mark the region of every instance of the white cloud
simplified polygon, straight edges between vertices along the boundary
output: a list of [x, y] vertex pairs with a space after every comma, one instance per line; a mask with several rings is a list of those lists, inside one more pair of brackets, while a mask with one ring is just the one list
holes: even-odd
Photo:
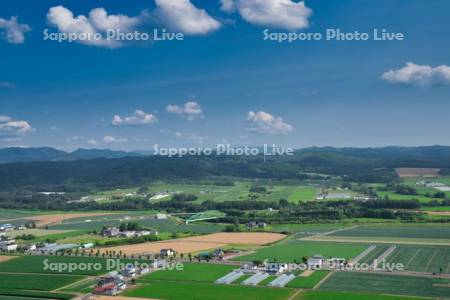
[[108, 136], [104, 136], [103, 141], [106, 143], [124, 143], [128, 141], [126, 138], [115, 138], [117, 137], [106, 135]]
[[196, 7], [188, 0], [155, 0], [156, 6], [155, 10], [153, 12], [154, 15], [161, 24], [171, 30], [181, 32], [190, 35], [200, 35], [209, 33], [218, 29], [221, 27], [221, 23], [209, 15], [204, 9], [200, 9]]
[[435, 67], [428, 65], [418, 65], [411, 62], [407, 62], [405, 67], [395, 70], [390, 70], [382, 74], [381, 78], [386, 81], [393, 83], [409, 84], [421, 86], [429, 86], [445, 84], [450, 84], [450, 66], [442, 65]]
[[0, 138], [4, 139], [7, 138], [13, 138], [23, 136], [36, 130], [26, 121], [20, 120], [14, 120], [8, 116], [0, 116]]
[[279, 28], [289, 30], [296, 30], [309, 27], [309, 22], [308, 18], [311, 16], [313, 11], [305, 5], [304, 1], [296, 2], [289, 0], [237, 0], [233, 1], [229, 0], [221, 0], [221, 10], [228, 12], [233, 12], [236, 8], [243, 19], [248, 22], [255, 25]]
[[[109, 15], [104, 8], [98, 8], [92, 9], [87, 17], [83, 15], [75, 16], [71, 10], [63, 6], [56, 6], [50, 8], [47, 15], [47, 19], [50, 24], [56, 27], [62, 33], [67, 33], [84, 34], [92, 37], [78, 42], [88, 45], [108, 47], [113, 48], [123, 46], [122, 42], [114, 40], [108, 40], [104, 37], [107, 30], [119, 30], [124, 33], [133, 31], [137, 25], [142, 22], [142, 16], [132, 17], [124, 15]], [[95, 34], [101, 34], [103, 35], [101, 39], [97, 39], [93, 38]]]
[[113, 118], [112, 124], [116, 126], [127, 125], [142, 125], [155, 123], [158, 120], [156, 116], [152, 114], [148, 114], [146, 113], [142, 110], [136, 110], [133, 116], [123, 117], [119, 115], [115, 115]]
[[221, 5], [220, 9], [225, 12], [229, 13], [234, 11], [236, 8], [236, 6], [234, 0], [220, 0]]
[[96, 146], [98, 144], [96, 140], [94, 139], [88, 139], [87, 142], [89, 145]]
[[22, 24], [17, 21], [17, 17], [11, 17], [10, 20], [0, 18], [0, 32], [2, 32], [2, 35], [7, 42], [13, 44], [21, 44], [25, 42], [25, 38], [24, 33], [25, 33], [31, 30], [30, 26], [26, 24]]
[[197, 118], [203, 118], [203, 112], [201, 106], [195, 101], [188, 101], [182, 106], [181, 107], [177, 105], [169, 105], [165, 108], [167, 112], [183, 116], [189, 120], [193, 120]]
[[77, 145], [87, 144], [92, 146], [96, 146], [97, 145], [97, 141], [95, 139], [87, 138], [84, 136], [73, 136], [71, 137], [66, 139], [66, 143], [71, 144], [79, 144]]
[[249, 123], [251, 123], [251, 127], [247, 128], [248, 131], [263, 134], [285, 134], [291, 132], [293, 129], [292, 125], [285, 123], [282, 118], [274, 116], [270, 114], [263, 111], [255, 112], [249, 111], [246, 118]]

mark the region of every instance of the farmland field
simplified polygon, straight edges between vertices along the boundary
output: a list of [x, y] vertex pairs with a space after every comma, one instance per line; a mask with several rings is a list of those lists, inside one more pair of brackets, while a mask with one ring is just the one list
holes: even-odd
[[359, 263], [365, 263], [369, 264], [369, 265], [373, 263], [375, 259], [377, 259], [382, 253], [386, 251], [389, 247], [388, 245], [377, 245], [375, 249], [370, 252], [359, 261]]
[[222, 285], [206, 283], [182, 282], [172, 282], [166, 281], [164, 282], [156, 281], [126, 292], [125, 296], [160, 299], [181, 300], [252, 300], [256, 299], [261, 300], [287, 300], [293, 292], [293, 289], [279, 288], [275, 288], [251, 287], [235, 285]]
[[142, 216], [142, 218], [136, 217], [127, 219], [121, 218], [106, 218], [102, 220], [96, 220], [92, 219], [91, 221], [87, 222], [83, 220], [77, 222], [73, 221], [49, 226], [50, 229], [67, 230], [101, 230], [103, 226], [118, 226], [123, 222], [137, 222], [142, 226], [152, 228], [157, 230], [160, 232], [185, 232], [206, 233], [210, 233], [222, 231], [223, 226], [219, 224], [207, 224], [199, 223], [186, 225], [178, 223], [172, 219], [158, 220], [151, 216]]
[[173, 270], [164, 270], [153, 272], [140, 278], [139, 281], [142, 282], [147, 282], [151, 280], [158, 280], [181, 281], [213, 282], [223, 276], [236, 269], [236, 266], [228, 265], [212, 264], [190, 263], [185, 263], [183, 271]]
[[70, 284], [80, 280], [84, 277], [80, 276], [65, 275], [61, 275], [23, 274], [16, 274], [9, 273], [5, 274], [1, 274], [0, 289], [4, 289], [37, 290], [50, 291]]
[[236, 260], [242, 261], [261, 260], [267, 259], [282, 262], [293, 262], [295, 261], [300, 262], [303, 256], [312, 256], [319, 253], [325, 257], [340, 257], [348, 259], [352, 258], [356, 256], [367, 248], [365, 245], [359, 244], [316, 242], [295, 241], [297, 242], [286, 243], [262, 248], [254, 253], [236, 258]]
[[[22, 256], [22, 257], [10, 260], [0, 263], [0, 272], [25, 273], [39, 273], [68, 274], [70, 273], [66, 270], [61, 272], [49, 268], [45, 269], [46, 265], [45, 260], [48, 259], [47, 264], [70, 263], [82, 264], [91, 267], [84, 270], [75, 270], [69, 274], [77, 275], [100, 275], [116, 269], [108, 269], [108, 261], [106, 258], [63, 256]], [[135, 261], [131, 259], [121, 259], [120, 262], [127, 263]], [[100, 263], [101, 267], [97, 269], [93, 266]], [[114, 259], [109, 261], [110, 262], [117, 261]]]
[[304, 291], [296, 297], [295, 296], [295, 300], [331, 300], [329, 299], [338, 300], [350, 300], [348, 299], [355, 300], [417, 300], [417, 298], [415, 297], [398, 296], [386, 295], [366, 294], [343, 292], [316, 291]]
[[401, 263], [404, 265], [406, 270], [421, 272], [450, 273], [450, 247], [433, 247], [425, 246], [421, 247], [407, 246], [400, 246], [385, 260], [389, 263]]
[[367, 293], [374, 293], [431, 297], [447, 297], [450, 293], [450, 287], [444, 286], [449, 284], [450, 280], [443, 279], [393, 275], [364, 273], [346, 272], [336, 272], [320, 286], [319, 290], [336, 291], [343, 291]]
[[[250, 199], [249, 195], [252, 194], [259, 200], [266, 201], [277, 201], [280, 199], [286, 199], [292, 202], [307, 201], [314, 200], [318, 188], [299, 184], [286, 184], [262, 185], [267, 189], [267, 193], [250, 193], [249, 190], [254, 183], [249, 181], [236, 181], [233, 186], [225, 186], [205, 184], [188, 184], [160, 183], [156, 183], [149, 185], [149, 190], [154, 193], [167, 193], [168, 196], [150, 201], [165, 201], [171, 199], [171, 194], [176, 193], [180, 193], [191, 194], [197, 196], [196, 203], [200, 203], [206, 200], [211, 200], [219, 202], [233, 200], [245, 200]], [[114, 195], [122, 195], [131, 192], [135, 192], [137, 188], [132, 189], [105, 191], [92, 196], [92, 197], [109, 198]]]
[[340, 231], [330, 234], [330, 236], [362, 237], [391, 237], [396, 238], [439, 239], [450, 239], [450, 226], [444, 225], [425, 224], [417, 225], [406, 225], [390, 224], [389, 226], [383, 225], [368, 225]]
[[323, 270], [319, 271], [314, 271], [313, 273], [306, 277], [298, 276], [290, 282], [288, 283], [287, 287], [292, 288], [312, 289], [316, 285], [328, 274], [328, 271], [324, 271]]

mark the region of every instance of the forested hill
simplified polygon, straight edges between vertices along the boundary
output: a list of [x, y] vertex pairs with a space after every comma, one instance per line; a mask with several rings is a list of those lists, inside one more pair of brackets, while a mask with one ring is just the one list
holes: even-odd
[[159, 156], [135, 157], [124, 157], [112, 159], [101, 158], [70, 161], [52, 161], [12, 163], [0, 165], [0, 188], [4, 189], [56, 187], [64, 188], [82, 185], [100, 187], [108, 187], [134, 185], [155, 180], [182, 178], [187, 179], [198, 179], [213, 176], [229, 176], [249, 178], [275, 178], [279, 179], [292, 178], [304, 178], [313, 173], [336, 175], [342, 176], [351, 180], [374, 182], [386, 181], [395, 177], [393, 169], [397, 167], [429, 167], [450, 169], [450, 147], [436, 146], [428, 147], [396, 147], [359, 149], [353, 148], [313, 148], [298, 150], [294, 156], [266, 157], [266, 163], [261, 156], [197, 156], [175, 157], [171, 158]]

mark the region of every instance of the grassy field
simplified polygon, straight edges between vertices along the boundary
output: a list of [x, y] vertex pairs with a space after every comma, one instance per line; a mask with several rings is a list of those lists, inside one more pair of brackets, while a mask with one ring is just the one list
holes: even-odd
[[332, 236], [359, 237], [382, 237], [403, 238], [446, 239], [450, 239], [450, 225], [434, 224], [407, 225], [405, 224], [391, 224], [387, 225], [374, 225], [360, 226], [355, 228], [339, 231], [329, 235]]
[[[200, 203], [206, 200], [211, 200], [219, 202], [233, 200], [246, 200], [251, 198], [250, 194], [257, 197], [258, 200], [267, 201], [277, 201], [280, 199], [286, 199], [292, 202], [307, 201], [314, 200], [317, 192], [317, 188], [310, 186], [300, 184], [268, 184], [263, 186], [267, 189], [267, 193], [250, 193], [249, 190], [253, 183], [249, 181], [236, 181], [234, 186], [221, 186], [205, 184], [194, 184], [154, 183], [148, 186], [151, 193], [183, 193], [196, 195], [198, 199], [194, 202]], [[133, 189], [105, 191], [92, 196], [92, 197], [101, 199], [110, 198], [115, 195], [118, 196], [137, 191], [137, 187]], [[154, 201], [164, 201], [169, 200], [172, 196], [168, 196]]]
[[139, 279], [140, 282], [146, 282], [154, 280], [184, 281], [212, 282], [227, 274], [236, 268], [236, 266], [227, 265], [211, 264], [189, 263], [185, 263], [183, 271], [173, 270], [163, 270], [151, 273], [140, 278]]
[[343, 292], [316, 291], [304, 291], [294, 298], [297, 300], [347, 300], [397, 300], [416, 300], [419, 298], [414, 297], [398, 296], [386, 295], [366, 294]]
[[[447, 297], [450, 295], [449, 280], [432, 278], [428, 278], [408, 276], [401, 276], [381, 274], [360, 273], [348, 272], [336, 272], [319, 287], [319, 290], [336, 291], [343, 291], [367, 293], [374, 293], [400, 295], [405, 295], [431, 297]], [[438, 285], [448, 285], [446, 286], [440, 286]]]
[[82, 276], [62, 275], [54, 275], [32, 274], [16, 274], [9, 273], [5, 274], [1, 274], [0, 289], [8, 289], [31, 290], [35, 290], [50, 291], [71, 284], [84, 278]]
[[60, 224], [49, 226], [50, 229], [67, 230], [95, 230], [100, 231], [103, 226], [118, 226], [124, 222], [138, 222], [141, 226], [155, 229], [161, 232], [183, 232], [206, 233], [211, 233], [218, 232], [223, 230], [223, 225], [218, 224], [198, 223], [186, 225], [181, 223], [179, 223], [172, 219], [158, 220], [151, 216], [134, 216], [128, 215], [129, 218], [109, 218], [98, 220], [93, 219], [89, 222], [82, 220], [77, 221], [73, 220]]
[[129, 291], [124, 296], [162, 299], [179, 300], [252, 300], [256, 299], [261, 300], [287, 300], [294, 291], [292, 289], [280, 288], [269, 288], [253, 287], [234, 285], [222, 285], [206, 283], [192, 282], [185, 282], [155, 281]]
[[17, 236], [26, 234], [26, 235], [30, 234], [35, 236], [38, 237], [45, 236], [68, 233], [73, 231], [61, 230], [49, 230], [34, 228], [35, 229], [16, 230], [7, 232], [6, 235], [13, 238]]
[[26, 211], [14, 210], [0, 209], [0, 221], [4, 220], [21, 218], [28, 217], [38, 214], [40, 214], [38, 212]]
[[423, 246], [419, 247], [413, 246], [399, 246], [387, 259], [387, 263], [401, 263], [404, 265], [406, 270], [435, 273], [450, 273], [450, 247], [437, 247]]
[[[74, 270], [71, 274], [76, 275], [100, 275], [116, 269], [108, 269], [108, 260], [104, 258], [86, 257], [52, 256], [23, 256], [21, 257], [0, 263], [0, 272], [25, 273], [36, 273], [59, 274], [69, 274], [69, 272], [67, 271], [60, 272], [57, 270], [53, 270], [49, 268], [46, 269], [46, 265], [45, 260], [48, 259], [47, 266], [48, 266], [60, 263], [71, 263], [82, 264], [87, 266], [85, 270]], [[125, 264], [136, 261], [129, 259], [121, 259], [120, 262]], [[94, 266], [94, 264], [100, 264], [102, 267], [97, 270]], [[143, 261], [147, 263], [149, 261]]]
[[316, 271], [307, 277], [305, 277], [297, 276], [295, 279], [288, 283], [287, 287], [292, 288], [312, 289], [316, 285], [328, 274], [328, 271], [324, 271], [323, 270], [319, 271]]
[[261, 248], [254, 253], [236, 258], [236, 260], [242, 261], [261, 260], [267, 259], [280, 262], [295, 262], [293, 261], [301, 262], [303, 256], [309, 257], [319, 253], [325, 257], [340, 257], [348, 259], [355, 257], [364, 250], [367, 246], [360, 244], [337, 243], [321, 242], [313, 242], [297, 241], [292, 243], [279, 244], [272, 246]]

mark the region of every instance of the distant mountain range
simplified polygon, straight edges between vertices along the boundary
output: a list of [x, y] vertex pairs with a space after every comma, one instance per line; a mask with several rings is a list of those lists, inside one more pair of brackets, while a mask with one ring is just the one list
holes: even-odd
[[28, 148], [14, 147], [0, 148], [0, 164], [19, 162], [57, 161], [67, 161], [82, 160], [98, 158], [116, 158], [145, 156], [145, 154], [141, 152], [135, 152], [117, 151], [106, 149], [78, 149], [72, 152], [67, 152], [49, 147]]
[[450, 146], [425, 146], [421, 147], [348, 148], [335, 148], [331, 147], [311, 148], [297, 150], [293, 156], [269, 156], [265, 159], [261, 156], [222, 156], [213, 155], [174, 157], [147, 155], [141, 153], [104, 150], [92, 150], [82, 149], [70, 153], [50, 148], [9, 148], [0, 150], [0, 161], [6, 162], [17, 161], [13, 163], [0, 163], [0, 189], [32, 188], [41, 190], [56, 187], [66, 189], [96, 187], [104, 188], [144, 184], [155, 180], [202, 179], [222, 176], [243, 178], [300, 179], [310, 178], [310, 174], [326, 174], [340, 176], [352, 181], [369, 182], [385, 182], [397, 177], [393, 169], [400, 167], [419, 168], [441, 168], [441, 174], [450, 174]]

